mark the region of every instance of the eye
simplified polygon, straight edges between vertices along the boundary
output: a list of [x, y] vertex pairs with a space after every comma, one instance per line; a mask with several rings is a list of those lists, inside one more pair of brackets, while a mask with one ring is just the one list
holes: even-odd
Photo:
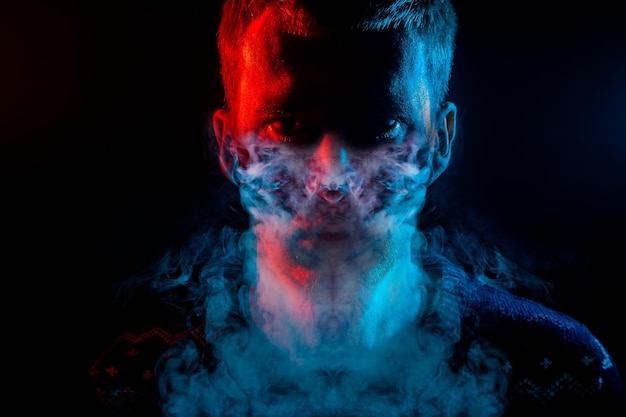
[[402, 130], [402, 125], [397, 120], [393, 119], [388, 119], [383, 123], [382, 123], [376, 131], [380, 132], [374, 137], [378, 140], [392, 140], [397, 138], [401, 134]]
[[312, 122], [294, 117], [287, 116], [271, 120], [263, 125], [260, 133], [263, 138], [269, 140], [295, 144], [300, 145], [304, 145], [312, 143], [320, 137], [320, 129]]

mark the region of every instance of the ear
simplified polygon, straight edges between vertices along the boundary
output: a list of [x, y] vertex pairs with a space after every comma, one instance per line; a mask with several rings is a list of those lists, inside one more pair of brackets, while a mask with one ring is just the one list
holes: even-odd
[[220, 167], [224, 175], [232, 182], [237, 185], [237, 168], [243, 162], [247, 161], [247, 157], [244, 157], [245, 152], [237, 146], [234, 139], [231, 118], [231, 114], [227, 111], [223, 109], [218, 109], [213, 115], [212, 121], [214, 134], [219, 148], [219, 157]]
[[430, 183], [434, 182], [446, 169], [450, 161], [452, 145], [455, 137], [456, 121], [456, 106], [452, 103], [446, 102], [440, 107], [437, 122], [437, 142], [435, 146], [432, 164], [432, 173]]

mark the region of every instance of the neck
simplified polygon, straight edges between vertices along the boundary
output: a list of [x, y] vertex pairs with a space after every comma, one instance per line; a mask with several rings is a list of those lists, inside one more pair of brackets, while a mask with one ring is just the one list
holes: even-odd
[[281, 246], [257, 237], [256, 256], [250, 258], [255, 266], [247, 269], [256, 272], [256, 284], [251, 287], [250, 306], [253, 319], [262, 332], [275, 344], [297, 354], [308, 353], [336, 355], [343, 349], [362, 347], [370, 349], [382, 344], [419, 316], [426, 303], [426, 274], [411, 260], [411, 247], [408, 236], [369, 251], [341, 259], [325, 256], [326, 262], [316, 262], [314, 268], [305, 268], [290, 258], [287, 252], [275, 249]]

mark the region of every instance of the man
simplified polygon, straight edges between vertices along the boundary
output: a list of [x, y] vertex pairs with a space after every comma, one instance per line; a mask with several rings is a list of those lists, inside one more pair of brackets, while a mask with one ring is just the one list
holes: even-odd
[[447, 100], [457, 22], [453, 7], [445, 0], [356, 2], [343, 9], [334, 2], [316, 0], [270, 0], [249, 2], [226, 0], [217, 36], [226, 104], [214, 113], [212, 123], [220, 166], [226, 177], [238, 187], [242, 206], [249, 217], [249, 228], [242, 232], [227, 228], [200, 233], [180, 254], [167, 254], [151, 285], [189, 308], [187, 326], [175, 332], [162, 328], [121, 338], [116, 350], [145, 351], [143, 343], [156, 337], [164, 349], [141, 375], [158, 379], [158, 396], [150, 402], [117, 379], [111, 352], [98, 359], [91, 373], [108, 388], [99, 387], [99, 395], [111, 404], [133, 407], [139, 402], [166, 416], [559, 416], [575, 411], [587, 415], [621, 415], [624, 411], [624, 384], [609, 354], [586, 328], [569, 317], [502, 290], [493, 283], [469, 273], [446, 258], [434, 234], [420, 231], [419, 222], [428, 187], [447, 168], [455, 135], [455, 106]]

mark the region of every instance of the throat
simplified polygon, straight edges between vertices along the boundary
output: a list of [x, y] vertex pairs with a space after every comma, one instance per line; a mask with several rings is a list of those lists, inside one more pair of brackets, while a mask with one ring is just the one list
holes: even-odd
[[256, 283], [250, 289], [250, 310], [254, 323], [271, 342], [299, 357], [307, 355], [337, 357], [346, 349], [372, 349], [384, 343], [421, 315], [427, 302], [428, 276], [407, 257], [396, 259], [392, 266], [364, 271], [339, 264], [312, 271], [306, 286], [289, 276], [289, 269], [276, 269], [256, 258]]

